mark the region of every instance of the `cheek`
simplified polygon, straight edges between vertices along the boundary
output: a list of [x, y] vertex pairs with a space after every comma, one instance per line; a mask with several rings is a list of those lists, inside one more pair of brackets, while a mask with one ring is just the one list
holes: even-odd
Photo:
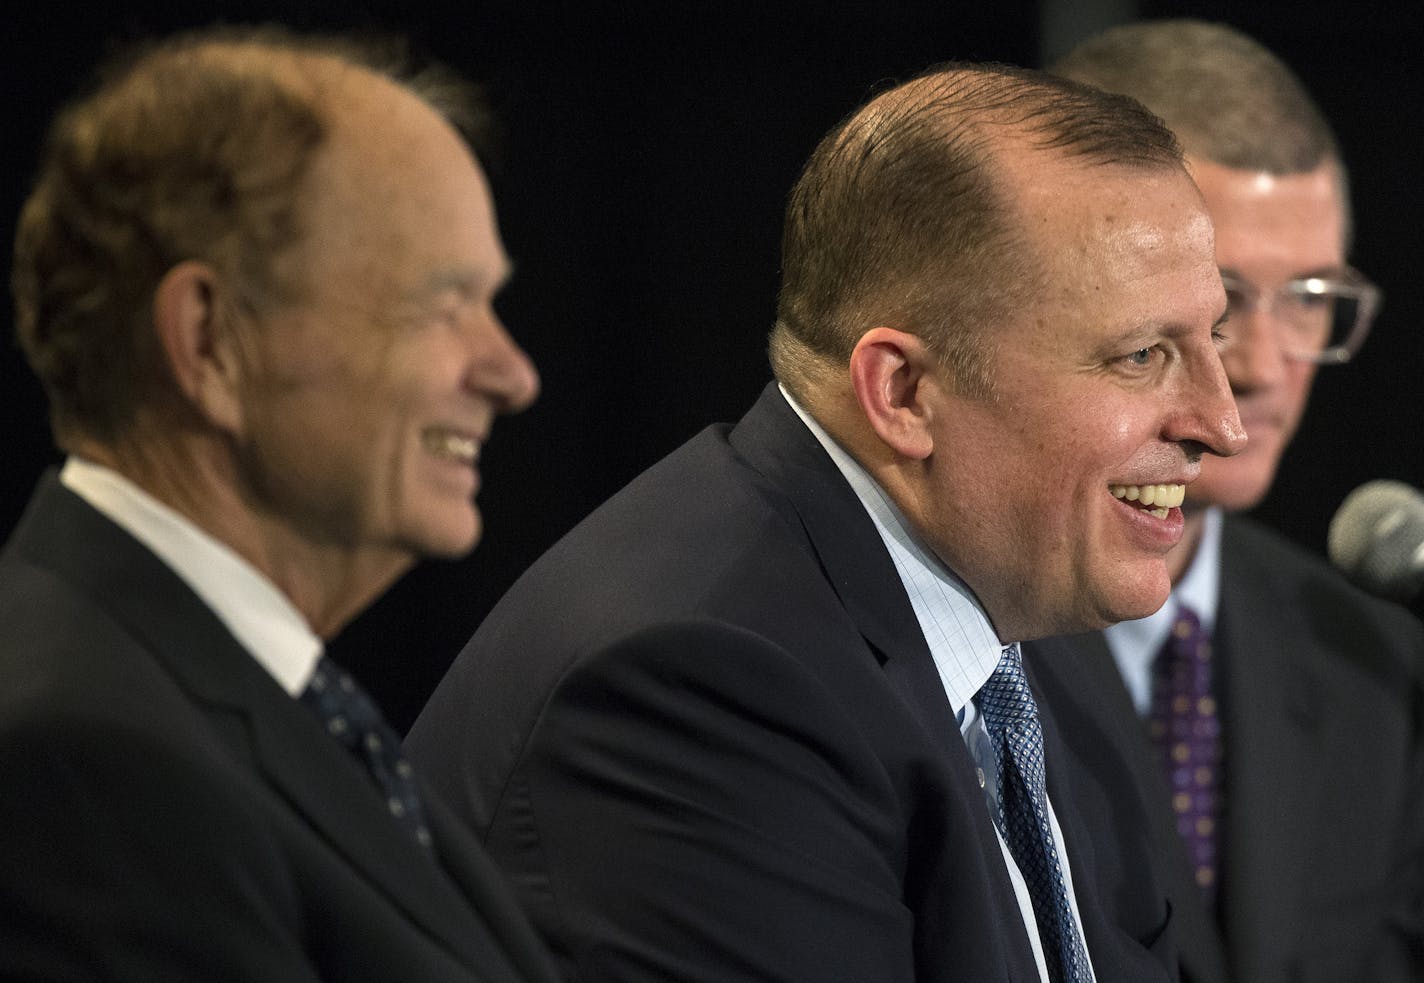
[[1286, 388], [1286, 403], [1284, 415], [1288, 424], [1287, 440], [1293, 434], [1304, 413], [1311, 391], [1317, 367], [1312, 364], [1301, 364], [1294, 367], [1295, 371], [1288, 380]]
[[1095, 487], [1104, 483], [1110, 476], [1107, 472], [1124, 465], [1144, 442], [1143, 418], [1104, 399], [1092, 408], [1067, 410], [1047, 423], [1039, 434], [1038, 445], [1041, 449], [1041, 476], [1046, 483], [1062, 487], [1090, 483]]

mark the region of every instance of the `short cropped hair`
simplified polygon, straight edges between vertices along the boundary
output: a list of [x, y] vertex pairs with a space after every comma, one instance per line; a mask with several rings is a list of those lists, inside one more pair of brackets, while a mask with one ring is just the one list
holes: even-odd
[[370, 71], [407, 87], [472, 140], [486, 119], [476, 93], [442, 68], [414, 71], [401, 43], [298, 35], [277, 27], [213, 29], [172, 37], [130, 52], [101, 72], [96, 90], [60, 113], [48, 133], [36, 181], [18, 220], [12, 278], [18, 340], [48, 395], [55, 440], [66, 449], [81, 435], [108, 441], [119, 436], [163, 374], [151, 318], [154, 293], [164, 274], [185, 259], [208, 262], [232, 283], [239, 314], [254, 318], [299, 298], [307, 285], [279, 272], [281, 258], [304, 240], [302, 193], [306, 177], [332, 129], [331, 107], [318, 86], [292, 83], [321, 57]]
[[987, 395], [991, 390], [988, 366], [993, 321], [1032, 295], [1042, 277], [1021, 233], [1011, 189], [997, 171], [1003, 154], [1038, 153], [1141, 168], [1182, 168], [1182, 153], [1172, 134], [1136, 102], [1035, 71], [1008, 66], [947, 63], [873, 99], [830, 132], [815, 149], [791, 193], [783, 232], [781, 288], [769, 352], [776, 377], [799, 399], [826, 369], [844, 364], [864, 331], [885, 324], [921, 336], [966, 393]]
[[1111, 28], [1083, 42], [1050, 69], [1053, 73], [1140, 100], [1171, 127], [1189, 154], [1226, 167], [1287, 174], [1310, 172], [1327, 160], [1339, 161], [1338, 143], [1330, 125], [1296, 74], [1279, 58], [1251, 38], [1229, 26], [1189, 19], [1138, 22]]

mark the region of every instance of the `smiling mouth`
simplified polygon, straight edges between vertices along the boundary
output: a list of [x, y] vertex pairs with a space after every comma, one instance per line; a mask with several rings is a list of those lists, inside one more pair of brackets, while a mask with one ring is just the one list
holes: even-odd
[[434, 456], [472, 466], [478, 461], [480, 446], [479, 438], [441, 428], [432, 428], [422, 432], [422, 445]]
[[1109, 490], [1115, 498], [1136, 504], [1137, 507], [1161, 519], [1167, 518], [1170, 509], [1180, 506], [1184, 500], [1186, 484], [1176, 483], [1170, 484], [1127, 485], [1110, 485]]

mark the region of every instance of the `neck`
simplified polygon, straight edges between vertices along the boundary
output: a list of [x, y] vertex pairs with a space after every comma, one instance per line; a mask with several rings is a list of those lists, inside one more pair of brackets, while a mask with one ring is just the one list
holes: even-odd
[[244, 483], [229, 454], [219, 450], [209, 441], [168, 434], [158, 437], [132, 438], [113, 443], [79, 441], [71, 452], [115, 471], [211, 537], [229, 547], [284, 593], [318, 636], [329, 640], [414, 564], [410, 555], [352, 547], [339, 543], [318, 543], [304, 535], [303, 524], [261, 507]]

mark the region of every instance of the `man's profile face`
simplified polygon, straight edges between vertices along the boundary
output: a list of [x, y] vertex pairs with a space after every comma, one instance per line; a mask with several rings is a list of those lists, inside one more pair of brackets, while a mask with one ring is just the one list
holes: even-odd
[[[1293, 278], [1338, 274], [1344, 267], [1345, 214], [1336, 170], [1329, 162], [1307, 173], [1278, 176], [1193, 160], [1191, 168], [1216, 228], [1216, 256], [1220, 270], [1247, 282], [1267, 296]], [[1219, 505], [1230, 510], [1250, 509], [1260, 502], [1272, 484], [1282, 454], [1301, 421], [1316, 370], [1314, 363], [1288, 357], [1280, 342], [1282, 333], [1273, 313], [1261, 310], [1233, 316], [1223, 329], [1228, 340], [1222, 357], [1250, 444], [1237, 458], [1203, 461], [1202, 478], [1188, 490], [1188, 505]]]
[[476, 463], [496, 414], [524, 408], [538, 391], [534, 367], [506, 333], [491, 304], [509, 272], [487, 186], [479, 167], [454, 132], [416, 98], [372, 77], [352, 105], [343, 107], [338, 127], [314, 167], [304, 215], [310, 234], [292, 258], [294, 275], [309, 284], [308, 296], [260, 325], [245, 408], [244, 459], [264, 509], [271, 510], [309, 540], [343, 549], [409, 556], [463, 554], [477, 543], [482, 525], [473, 499], [480, 483]]
[[990, 328], [995, 398], [957, 397], [948, 386], [929, 465], [936, 490], [925, 520], [932, 545], [975, 591], [1004, 640], [1086, 629], [1155, 612], [1169, 593], [1165, 556], [1182, 535], [1181, 486], [1196, 477], [1204, 448], [1231, 454], [1243, 441], [1213, 333], [1226, 305], [1213, 254], [1211, 226], [1197, 191], [1182, 171], [1086, 165], [1034, 153], [1019, 159], [1015, 194], [1024, 232], [1044, 274], [1032, 301], [1015, 315]]

